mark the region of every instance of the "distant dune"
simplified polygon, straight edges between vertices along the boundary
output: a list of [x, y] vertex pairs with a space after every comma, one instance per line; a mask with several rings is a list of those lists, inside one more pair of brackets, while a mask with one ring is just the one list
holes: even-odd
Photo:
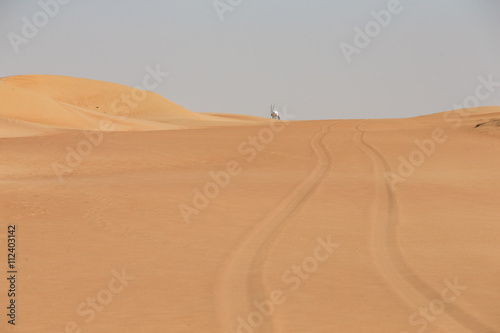
[[5, 265], [0, 285], [2, 317], [0, 332], [110, 332], [305, 333], [415, 333], [500, 333], [500, 190], [500, 107], [495, 106], [451, 111], [407, 119], [276, 121], [252, 116], [194, 113], [155, 94], [112, 83], [50, 75], [11, 76], [0, 80], [0, 242], [3, 262], [7, 262], [8, 225], [16, 225], [17, 249], [17, 322], [15, 328], [6, 321], [9, 285]]
[[[23, 121], [17, 125], [20, 136], [31, 134], [51, 132], [46, 128], [36, 128], [26, 123], [46, 125], [55, 129], [77, 129], [98, 130], [103, 121], [113, 122], [113, 130], [117, 131], [140, 130], [159, 130], [214, 126], [225, 126], [264, 120], [257, 117], [248, 118], [242, 117], [220, 117], [192, 112], [152, 92], [140, 90], [117, 84], [107, 82], [69, 77], [48, 75], [23, 75], [0, 79], [0, 101], [2, 101], [0, 116], [10, 119]], [[11, 136], [16, 135], [12, 128], [7, 135]]]

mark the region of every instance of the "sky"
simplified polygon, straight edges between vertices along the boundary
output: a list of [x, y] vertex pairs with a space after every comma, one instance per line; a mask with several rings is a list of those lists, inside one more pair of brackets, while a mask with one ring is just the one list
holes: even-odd
[[0, 77], [27, 74], [44, 74], [63, 75], [114, 82], [130, 86], [140, 86], [150, 70], [160, 72], [161, 82], [153, 91], [190, 110], [197, 112], [244, 114], [269, 117], [271, 103], [295, 115], [297, 120], [411, 117], [456, 109], [465, 104], [472, 106], [500, 105], [500, 1], [492, 0], [233, 0], [0, 0]]

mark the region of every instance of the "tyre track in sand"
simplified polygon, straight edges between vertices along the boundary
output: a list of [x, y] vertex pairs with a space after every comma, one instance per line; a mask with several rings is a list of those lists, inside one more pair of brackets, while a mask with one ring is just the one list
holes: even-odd
[[[387, 282], [402, 299], [415, 310], [423, 306], [428, 306], [430, 301], [440, 298], [440, 293], [434, 290], [431, 286], [421, 279], [405, 260], [397, 240], [397, 230], [399, 222], [399, 207], [396, 193], [391, 189], [390, 185], [384, 178], [384, 174], [391, 171], [389, 164], [381, 152], [365, 140], [365, 132], [360, 127], [365, 121], [360, 121], [355, 127], [357, 133], [354, 139], [358, 145], [369, 157], [372, 161], [374, 166], [374, 180], [376, 184], [376, 192], [372, 206], [372, 233], [371, 246], [375, 261], [382, 275]], [[444, 328], [453, 332], [461, 332], [465, 329], [471, 332], [492, 333], [499, 331], [489, 327], [463, 310], [453, 303], [449, 303], [440, 317], [447, 317], [447, 324]], [[435, 324], [438, 325], [440, 321], [438, 317]]]
[[[238, 317], [246, 318], [250, 312], [255, 311], [252, 307], [252, 302], [261, 300], [252, 294], [251, 289], [255, 287], [255, 279], [252, 279], [252, 273], [257, 273], [255, 263], [260, 259], [259, 255], [270, 240], [276, 238], [277, 231], [286, 220], [314, 190], [328, 174], [331, 163], [331, 156], [323, 140], [326, 135], [331, 133], [330, 128], [337, 120], [323, 126], [321, 131], [313, 137], [310, 143], [318, 161], [312, 172], [283, 199], [250, 231], [245, 235], [222, 268], [216, 285], [215, 298], [216, 309], [219, 321], [220, 331], [226, 333], [237, 332], [237, 321]], [[273, 326], [272, 317], [266, 317], [264, 325]], [[262, 291], [265, 288], [261, 286]]]

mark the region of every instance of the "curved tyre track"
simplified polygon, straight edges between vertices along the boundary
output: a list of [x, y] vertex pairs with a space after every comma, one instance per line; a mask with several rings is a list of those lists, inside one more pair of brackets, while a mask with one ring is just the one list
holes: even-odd
[[[375, 147], [367, 143], [364, 137], [365, 133], [359, 126], [366, 121], [362, 121], [355, 126], [357, 133], [355, 140], [360, 147], [370, 158], [374, 165], [374, 177], [377, 187], [373, 205], [372, 241], [371, 245], [376, 263], [385, 279], [405, 302], [415, 308], [428, 305], [431, 300], [440, 299], [440, 294], [418, 276], [405, 260], [397, 241], [397, 235], [399, 208], [396, 195], [391, 188], [388, 182], [384, 179], [383, 174], [391, 171], [388, 161]], [[498, 331], [489, 327], [451, 303], [446, 305], [446, 309], [440, 316], [449, 318], [446, 329], [455, 332], [460, 332], [465, 328], [472, 332], [493, 333]]]
[[[264, 281], [265, 276], [264, 271], [265, 262], [269, 259], [269, 253], [276, 241], [276, 238], [282, 233], [282, 229], [289, 224], [280, 222], [272, 231], [266, 239], [261, 245], [255, 255], [251, 265], [251, 271], [260, 273], [255, 276], [249, 276], [248, 287], [248, 294], [254, 294], [254, 300], [260, 300], [268, 297], [271, 291], [266, 288]], [[318, 163], [325, 163], [320, 161], [321, 158], [326, 158], [326, 169], [322, 171], [320, 178], [315, 181], [306, 193], [296, 200], [294, 205], [289, 207], [290, 209], [283, 218], [290, 217], [300, 206], [304, 204], [314, 191], [320, 186], [323, 181], [329, 174], [331, 170], [333, 161], [333, 157], [323, 139], [327, 136], [325, 135], [318, 141], [311, 140], [311, 146], [318, 158]], [[279, 331], [271, 317], [264, 326], [271, 332], [275, 333]], [[330, 133], [333, 125], [336, 121], [329, 125], [325, 125], [323, 128], [328, 127]], [[260, 295], [255, 295], [255, 290], [260, 290]]]
[[[323, 141], [324, 137], [330, 133], [330, 128], [337, 120], [323, 126], [321, 131], [316, 134], [311, 141], [311, 146], [317, 158], [316, 166], [306, 179], [299, 184], [244, 237], [233, 252], [223, 268], [216, 287], [215, 299], [221, 332], [236, 332], [238, 316], [246, 319], [249, 313], [254, 311], [252, 301], [260, 301], [250, 291], [256, 284], [256, 279], [252, 278], [252, 274], [259, 273], [257, 263], [262, 257], [262, 252], [265, 252], [266, 245], [275, 238], [286, 218], [309, 196], [328, 173], [330, 168], [331, 156]], [[265, 319], [265, 325], [272, 325], [272, 317]], [[257, 277], [257, 281], [262, 280]], [[259, 285], [260, 289], [265, 289]]]

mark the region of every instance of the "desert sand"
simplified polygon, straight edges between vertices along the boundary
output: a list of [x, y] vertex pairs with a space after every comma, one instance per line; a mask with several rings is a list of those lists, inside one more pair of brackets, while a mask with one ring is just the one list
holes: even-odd
[[[500, 332], [500, 172], [500, 107], [483, 107], [402, 119], [295, 121], [286, 119], [279, 121], [250, 116], [195, 113], [154, 94], [107, 82], [48, 75], [32, 75], [0, 78], [0, 181], [1, 209], [0, 228], [2, 277], [0, 284], [1, 332], [287, 332], [379, 332], [383, 333], [438, 332]], [[15, 325], [9, 324], [10, 284], [7, 263], [8, 225], [15, 225]]]

